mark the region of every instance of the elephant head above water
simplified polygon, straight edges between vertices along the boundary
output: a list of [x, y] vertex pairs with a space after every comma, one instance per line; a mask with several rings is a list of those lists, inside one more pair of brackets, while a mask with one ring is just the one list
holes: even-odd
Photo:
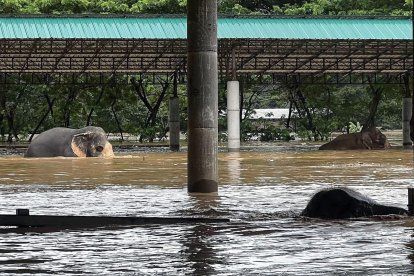
[[108, 141], [104, 130], [99, 127], [89, 126], [81, 129], [74, 129], [58, 127], [59, 128], [53, 128], [39, 134], [30, 144], [25, 154], [25, 157], [55, 157], [59, 156], [68, 157], [114, 157], [112, 146]]
[[311, 199], [300, 215], [313, 218], [330, 219], [342, 219], [362, 217], [367, 217], [377, 215], [389, 215], [393, 214], [400, 215], [407, 215], [408, 211], [402, 208], [383, 205], [378, 203], [372, 199], [363, 195], [355, 190], [343, 187], [331, 188], [322, 190], [316, 193]]
[[372, 127], [358, 133], [342, 134], [337, 137], [331, 141], [323, 145], [318, 149], [322, 150], [348, 150], [371, 149], [386, 149], [391, 147], [385, 135], [381, 131], [374, 127]]

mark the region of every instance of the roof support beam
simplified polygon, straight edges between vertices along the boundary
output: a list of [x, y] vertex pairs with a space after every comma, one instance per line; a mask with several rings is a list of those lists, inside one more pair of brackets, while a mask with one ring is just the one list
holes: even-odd
[[[96, 47], [94, 55], [88, 60], [85, 57], [84, 61], [83, 70], [79, 73], [84, 73], [91, 65], [99, 55], [100, 53], [103, 49], [108, 43], [107, 41], [99, 42], [101, 41], [96, 41]], [[100, 62], [98, 62], [98, 69], [100, 69]]]
[[[114, 75], [118, 69], [125, 61], [129, 59], [130, 56], [140, 44], [136, 43], [133, 43], [132, 47], [127, 51], [123, 57], [119, 60], [117, 64], [115, 64], [113, 69], [112, 71]], [[127, 68], [128, 70], [128, 66], [126, 66]]]
[[65, 48], [63, 49], [61, 53], [56, 59], [52, 69], [52, 72], [55, 72], [57, 69], [60, 62], [69, 52], [75, 45], [76, 43], [76, 41], [67, 41], [66, 44]]
[[[412, 40], [393, 41], [389, 40], [321, 40], [290, 40], [280, 39], [269, 41], [261, 39], [239, 39], [231, 40], [227, 39], [218, 41], [220, 48], [218, 53], [220, 73], [230, 77], [233, 60], [238, 74], [250, 73], [255, 74], [291, 73], [312, 74], [349, 73], [362, 74], [360, 73], [386, 72], [397, 74], [408, 71], [413, 67]], [[124, 74], [143, 73], [147, 74], [160, 73], [186, 72], [186, 42], [179, 39], [166, 40], [144, 39], [113, 40], [105, 39], [100, 40], [86, 39], [69, 40], [59, 39], [38, 40], [34, 39], [14, 39], [8, 40], [0, 39], [0, 72], [26, 73], [30, 72], [43, 73], [99, 73]]]
[[[269, 65], [269, 66], [263, 69], [262, 72], [265, 73], [271, 70], [281, 62], [282, 62], [282, 68], [283, 70], [285, 66], [284, 62], [286, 58], [287, 58], [295, 52], [299, 48], [303, 47], [308, 42], [304, 41], [303, 41], [298, 43], [297, 47], [292, 47], [289, 52], [288, 52], [283, 56], [277, 59], [270, 64]], [[269, 60], [269, 64], [270, 62], [272, 60]]]
[[21, 68], [19, 73], [21, 73], [25, 71], [28, 67], [31, 57], [36, 51], [40, 42], [40, 39], [36, 40], [35, 40], [32, 45], [28, 56], [27, 57], [25, 62]]
[[[320, 56], [326, 53], [333, 48], [336, 48], [337, 44], [336, 40], [332, 42], [328, 42], [325, 46], [326, 47], [318, 47], [320, 50], [320, 52], [309, 57], [310, 58], [305, 58], [300, 62], [297, 63], [295, 72], [297, 72], [301, 70], [305, 65], [309, 64], [307, 69], [310, 70], [320, 70], [320, 68], [312, 68], [312, 61], [318, 58], [320, 58]], [[322, 65], [318, 66], [319, 67], [324, 66], [324, 62], [323, 61]], [[306, 48], [308, 44], [305, 44], [305, 46]]]
[[[376, 63], [376, 67], [377, 71], [381, 71], [381, 69], [379, 69], [379, 60], [384, 58], [381, 57], [384, 55], [386, 55], [387, 52], [393, 52], [397, 47], [401, 46], [399, 42], [394, 43], [393, 41], [391, 47], [387, 47], [381, 50], [380, 48], [377, 48], [377, 53], [375, 57], [364, 59], [364, 63], [359, 65], [356, 67], [352, 68], [353, 70], [357, 70], [361, 68], [361, 67], [365, 68], [367, 64], [368, 64], [373, 61], [377, 62]], [[394, 59], [392, 59], [390, 58], [390, 61]], [[392, 62], [390, 62], [391, 65]]]

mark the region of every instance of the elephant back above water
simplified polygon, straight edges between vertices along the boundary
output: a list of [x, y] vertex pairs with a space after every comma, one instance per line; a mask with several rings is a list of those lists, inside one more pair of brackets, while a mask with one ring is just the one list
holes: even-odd
[[342, 219], [363, 217], [367, 217], [377, 215], [389, 215], [393, 214], [400, 215], [406, 215], [408, 214], [407, 210], [398, 207], [383, 205], [378, 203], [372, 199], [352, 189], [343, 187], [339, 188], [331, 188], [322, 190], [316, 193], [311, 199], [300, 215], [313, 218], [330, 219]]
[[84, 128], [78, 129], [62, 128], [64, 127], [53, 128], [39, 134], [30, 144], [25, 154], [25, 157], [56, 157], [60, 156], [67, 157], [114, 157], [112, 146], [108, 141], [104, 130], [99, 127], [89, 126]]
[[372, 127], [358, 133], [342, 134], [337, 137], [331, 141], [323, 145], [318, 149], [322, 150], [351, 150], [374, 149], [386, 149], [391, 147], [385, 135], [381, 131], [374, 127]]

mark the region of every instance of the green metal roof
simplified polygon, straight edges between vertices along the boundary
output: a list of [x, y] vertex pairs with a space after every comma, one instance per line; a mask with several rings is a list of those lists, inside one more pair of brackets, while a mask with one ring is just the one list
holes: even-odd
[[[242, 38], [263, 39], [386, 39], [402, 40], [412, 39], [412, 21], [408, 18], [307, 18], [291, 18], [287, 17], [277, 18], [251, 18], [219, 18], [218, 27], [218, 37], [222, 39]], [[30, 39], [39, 38], [72, 39], [137, 39], [141, 38], [152, 39], [186, 39], [186, 17], [127, 17], [123, 18], [111, 17], [1, 17], [0, 22], [0, 39], [14, 39], [19, 38]]]

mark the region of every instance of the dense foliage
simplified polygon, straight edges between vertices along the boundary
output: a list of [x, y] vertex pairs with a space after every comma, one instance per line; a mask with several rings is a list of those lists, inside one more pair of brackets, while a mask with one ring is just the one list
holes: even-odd
[[[308, 14], [319, 15], [410, 15], [412, 0], [363, 0], [359, 1], [351, 0], [311, 0], [307, 1], [303, 0], [218, 0], [219, 12], [225, 14], [275, 14], [298, 15]], [[36, 13], [53, 14], [96, 13], [137, 13], [170, 14], [185, 13], [187, 0], [140, 0], [136, 1], [130, 0], [0, 0], [0, 13], [19, 13], [32, 14]]]
[[[157, 84], [145, 77], [130, 78], [120, 76], [111, 85], [99, 86], [82, 83], [67, 85], [50, 84], [46, 85], [33, 85], [30, 80], [16, 80], [15, 84], [8, 84], [0, 95], [0, 139], [11, 141], [24, 137], [29, 138], [33, 134], [55, 126], [80, 127], [91, 124], [103, 126], [107, 132], [118, 133], [121, 140], [128, 134], [139, 135], [142, 142], [165, 138], [168, 127], [168, 98], [177, 92], [181, 102], [181, 112], [182, 132], [186, 131], [187, 111], [185, 84], [179, 84], [175, 91], [171, 80], [160, 79]], [[255, 137], [264, 140], [289, 140], [293, 131], [306, 139], [325, 139], [333, 131], [344, 130], [360, 122], [364, 127], [372, 124], [389, 128], [400, 128], [400, 123], [402, 87], [395, 85], [313, 85], [297, 84], [261, 85], [253, 84], [255, 76], [241, 80], [243, 87], [242, 101], [243, 108], [247, 110], [246, 114], [241, 114], [243, 132], [242, 137], [247, 140]], [[219, 12], [223, 14], [246, 15], [404, 15], [411, 15], [412, 0], [287, 0], [219, 0]], [[70, 14], [89, 13], [124, 14], [186, 14], [186, 0], [13, 0], [0, 0], [0, 14]], [[246, 115], [255, 108], [275, 108], [277, 107], [291, 108], [295, 112], [283, 122], [286, 127], [277, 127], [267, 121], [257, 122], [246, 120]], [[225, 110], [225, 84], [220, 84], [219, 111]], [[226, 128], [226, 119], [220, 116], [220, 131], [224, 133]]]

